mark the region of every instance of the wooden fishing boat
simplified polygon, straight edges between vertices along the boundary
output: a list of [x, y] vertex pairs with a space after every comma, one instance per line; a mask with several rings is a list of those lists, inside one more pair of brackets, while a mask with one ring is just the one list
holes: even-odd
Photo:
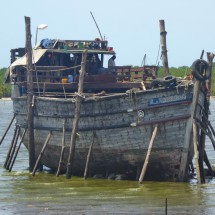
[[[189, 167], [192, 163], [194, 153], [193, 146], [193, 121], [202, 123], [208, 102], [205, 85], [198, 78], [208, 79], [209, 75], [201, 71], [210, 71], [207, 63], [201, 59], [194, 62], [192, 69], [194, 75], [198, 79], [194, 82], [191, 78], [182, 79], [169, 76], [160, 79], [156, 78], [158, 66], [147, 66], [136, 68], [129, 66], [115, 66], [108, 68], [104, 66], [105, 57], [115, 55], [113, 49], [108, 46], [108, 41], [97, 40], [46, 40], [33, 50], [33, 91], [34, 95], [32, 102], [34, 123], [33, 121], [35, 150], [36, 157], [41, 156], [40, 163], [56, 171], [65, 173], [71, 160], [69, 159], [72, 146], [74, 154], [72, 168], [72, 174], [80, 176], [84, 174], [87, 159], [91, 147], [91, 158], [89, 164], [89, 171], [90, 175], [99, 174], [106, 175], [112, 173], [126, 174], [133, 179], [140, 176], [140, 171], [146, 158], [148, 163], [145, 176], [146, 180], [186, 181], [189, 177]], [[22, 49], [12, 50], [12, 63], [10, 67], [10, 78], [13, 88], [12, 95], [16, 124], [20, 129], [22, 135], [28, 127], [27, 86], [27, 80], [26, 55], [22, 56]], [[74, 120], [77, 116], [77, 104], [81, 104], [77, 130], [75, 134], [75, 145], [71, 146], [71, 135], [74, 128]], [[79, 68], [86, 70], [83, 85], [83, 93], [78, 93]], [[28, 136], [24, 135], [23, 142], [28, 149]], [[149, 144], [153, 145], [149, 151]], [[200, 137], [200, 129], [197, 136]]]

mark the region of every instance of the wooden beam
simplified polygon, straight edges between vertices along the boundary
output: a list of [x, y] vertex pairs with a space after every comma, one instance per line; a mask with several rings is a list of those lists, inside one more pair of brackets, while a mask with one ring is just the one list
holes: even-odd
[[86, 179], [88, 174], [89, 165], [90, 157], [91, 159], [92, 150], [94, 142], [95, 136], [96, 134], [94, 130], [93, 135], [93, 139], [90, 145], [88, 152], [85, 166], [84, 175], [84, 179]]
[[59, 176], [61, 168], [61, 166], [64, 154], [65, 148], [65, 132], [66, 128], [65, 127], [66, 120], [65, 118], [63, 122], [63, 126], [62, 141], [62, 146], [60, 158], [59, 160], [58, 169], [56, 173], [56, 176]]
[[30, 17], [25, 17], [26, 35], [26, 53], [27, 63], [26, 61], [27, 67], [27, 99], [28, 115], [27, 119], [28, 129], [28, 141], [29, 161], [29, 172], [32, 172], [35, 164], [35, 155], [34, 136], [34, 125], [33, 108], [32, 104], [33, 98], [33, 78], [32, 73], [33, 69], [32, 64], [32, 51], [31, 38], [30, 21]]
[[85, 50], [82, 55], [82, 58], [81, 67], [79, 79], [78, 94], [76, 98], [75, 115], [73, 121], [71, 137], [69, 153], [68, 161], [67, 165], [66, 178], [71, 178], [72, 172], [72, 168], [74, 157], [75, 152], [75, 148], [76, 132], [77, 132], [80, 115], [82, 97], [83, 90], [83, 86], [85, 71], [85, 67], [87, 54], [87, 50]]
[[166, 35], [167, 33], [165, 29], [165, 24], [164, 20], [160, 20], [159, 23], [160, 21], [160, 39], [162, 54], [162, 61], [164, 69], [166, 75], [169, 75], [168, 57], [167, 54], [166, 37]]
[[197, 127], [195, 122], [193, 122], [193, 137], [194, 153], [194, 157], [196, 169], [197, 179], [198, 183], [201, 184], [201, 177], [200, 173], [199, 160], [199, 154], [197, 144]]
[[33, 177], [34, 176], [36, 171], [41, 158], [42, 158], [42, 156], [47, 146], [47, 145], [49, 142], [52, 135], [51, 130], [47, 136], [46, 140], [38, 157], [32, 172]]
[[2, 137], [0, 141], [0, 145], [1, 145], [10, 128], [15, 118], [16, 114], [16, 112], [13, 116], [13, 117], [10, 122]]
[[147, 153], [144, 164], [143, 165], [143, 166], [140, 177], [139, 178], [139, 183], [142, 183], [143, 180], [145, 175], [148, 164], [151, 151], [152, 147], [153, 144], [157, 133], [158, 127], [158, 125], [156, 124], [153, 132], [152, 135], [149, 145]]

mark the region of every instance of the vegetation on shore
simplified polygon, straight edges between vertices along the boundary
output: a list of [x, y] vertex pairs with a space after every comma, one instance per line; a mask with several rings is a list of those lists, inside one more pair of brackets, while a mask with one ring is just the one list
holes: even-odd
[[[176, 68], [175, 67], [171, 67], [169, 70], [170, 74], [173, 76], [179, 77], [183, 77], [187, 75], [190, 75], [191, 73], [190, 67], [184, 66]], [[213, 63], [212, 72], [212, 77], [211, 84], [212, 82], [211, 89], [211, 96], [215, 96], [215, 63]], [[164, 67], [161, 67], [158, 72], [158, 76], [160, 77], [164, 77], [165, 75], [163, 68]]]
[[4, 77], [6, 70], [6, 68], [2, 68], [1, 70], [0, 68], [0, 98], [5, 97], [10, 97], [11, 93], [11, 88], [10, 84], [5, 84]]
[[[10, 84], [5, 84], [4, 81], [4, 77], [6, 70], [6, 68], [2, 68], [1, 70], [0, 68], [0, 98], [3, 97], [10, 97], [11, 93], [11, 88]], [[175, 67], [171, 67], [170, 70], [170, 74], [177, 77], [183, 77], [190, 74], [190, 67], [184, 66], [176, 68]], [[215, 63], [213, 64], [212, 77], [212, 82], [211, 95], [214, 96], [215, 96]], [[158, 74], [159, 77], [164, 77], [165, 75], [163, 69], [163, 67], [160, 67]]]

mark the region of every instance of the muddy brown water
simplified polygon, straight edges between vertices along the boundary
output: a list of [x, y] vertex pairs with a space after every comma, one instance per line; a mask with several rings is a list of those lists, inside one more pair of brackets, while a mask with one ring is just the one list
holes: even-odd
[[[15, 214], [25, 215], [36, 214], [83, 214], [87, 215], [96, 214], [135, 214], [165, 214], [165, 201], [167, 197], [167, 210], [168, 214], [215, 214], [215, 179], [209, 180], [203, 185], [198, 185], [195, 178], [187, 183], [153, 182], [145, 182], [140, 185], [135, 181], [118, 181], [103, 179], [90, 179], [84, 180], [75, 176], [68, 180], [62, 175], [58, 177], [48, 172], [48, 169], [40, 173], [36, 173], [34, 177], [29, 174], [28, 169], [28, 154], [26, 149], [22, 146], [15, 163], [12, 172], [5, 170], [3, 166], [10, 142], [13, 130], [12, 128], [0, 148], [0, 214], [6, 215]], [[12, 116], [12, 101], [0, 101], [0, 137], [2, 136]], [[211, 164], [215, 167], [215, 153], [211, 143], [207, 140], [206, 148]], [[213, 125], [215, 125], [215, 99], [211, 99], [211, 112], [210, 119]]]

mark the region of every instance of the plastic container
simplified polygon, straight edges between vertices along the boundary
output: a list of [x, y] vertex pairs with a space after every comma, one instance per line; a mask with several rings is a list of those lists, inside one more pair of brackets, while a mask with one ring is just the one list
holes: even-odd
[[62, 78], [61, 81], [61, 83], [67, 83], [68, 79], [66, 78]]
[[73, 81], [73, 75], [68, 75], [68, 83], [72, 83]]

